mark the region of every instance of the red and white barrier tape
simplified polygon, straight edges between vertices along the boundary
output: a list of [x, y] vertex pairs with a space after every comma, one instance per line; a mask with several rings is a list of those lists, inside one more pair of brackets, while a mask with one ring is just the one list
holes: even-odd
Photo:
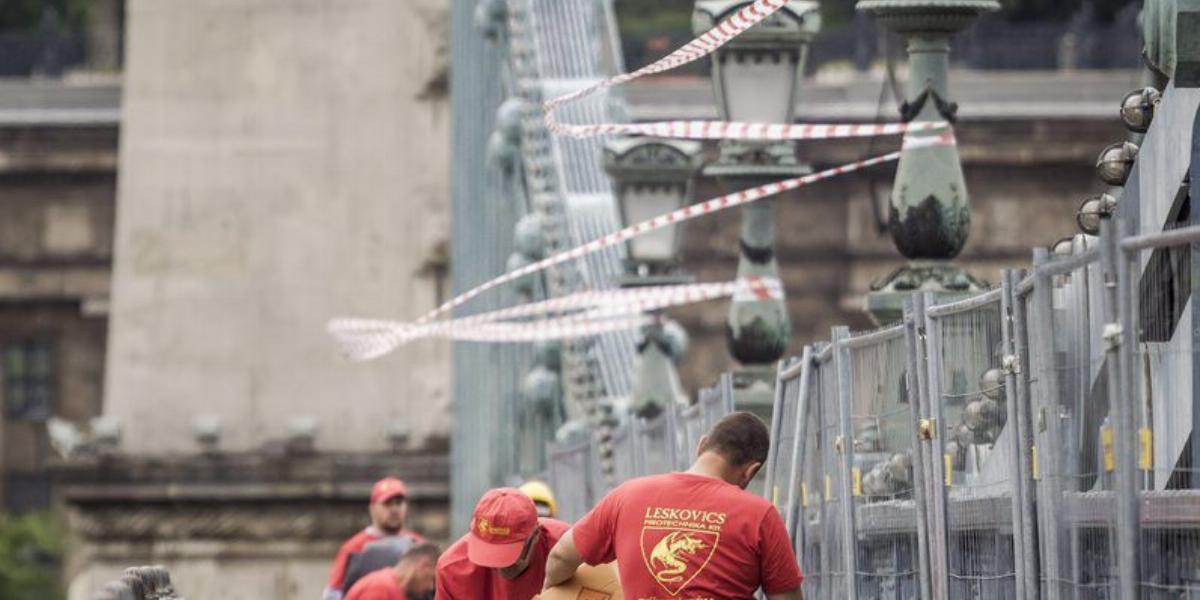
[[619, 75], [547, 101], [543, 104], [545, 125], [552, 132], [559, 135], [581, 138], [612, 134], [640, 135], [680, 139], [803, 140], [811, 140], [895, 135], [949, 127], [946, 121], [879, 124], [780, 124], [712, 121], [673, 121], [633, 124], [625, 123], [611, 123], [584, 125], [559, 123], [554, 117], [554, 108], [577, 101], [605, 89], [649, 75], [665, 72], [707, 56], [748, 29], [782, 8], [789, 0], [757, 0], [667, 56], [634, 72]]
[[547, 125], [554, 132], [552, 113], [554, 107], [580, 99], [604, 89], [646, 76], [671, 70], [704, 57], [783, 7], [789, 0], [756, 0], [710, 30], [689, 42], [662, 59], [631, 73], [622, 74], [550, 100], [544, 103]]
[[[525, 341], [573, 337], [633, 328], [644, 324], [643, 315], [647, 312], [726, 297], [766, 300], [783, 297], [782, 286], [776, 278], [749, 277], [728, 282], [659, 286], [619, 290], [581, 292], [562, 297], [447, 321], [417, 325], [393, 321], [361, 319], [333, 319], [327, 329], [341, 344], [347, 356], [356, 360], [366, 360], [381, 356], [404, 344], [423, 338], [442, 337], [459, 340], [482, 341]], [[510, 319], [561, 313], [578, 310], [572, 315], [529, 322], [514, 322]]]
[[927, 121], [903, 123], [871, 124], [777, 124], [715, 121], [674, 121], [643, 123], [609, 123], [590, 125], [561, 124], [554, 120], [547, 111], [547, 127], [556, 134], [578, 138], [584, 138], [610, 134], [622, 134], [681, 139], [726, 139], [775, 141], [792, 140], [815, 140], [896, 135], [947, 128], [950, 124], [945, 121]]
[[[899, 159], [899, 151], [807, 175], [763, 185], [692, 205], [628, 227], [499, 276], [449, 300], [412, 323], [357, 319], [336, 319], [329, 322], [328, 330], [341, 341], [349, 357], [365, 360], [383, 355], [400, 345], [419, 338], [436, 336], [479, 341], [525, 341], [594, 334], [640, 326], [644, 318], [620, 319], [614, 318], [672, 305], [665, 295], [656, 300], [644, 296], [617, 302], [612, 297], [575, 295], [439, 323], [430, 323], [488, 290], [659, 229], [789, 191], [829, 178]], [[676, 138], [782, 140], [823, 139], [907, 134], [942, 129], [941, 134], [925, 136], [905, 135], [904, 148], [954, 144], [953, 133], [946, 122], [919, 122], [903, 124], [851, 125], [810, 124], [806, 125], [687, 121], [635, 124], [570, 125], [558, 123], [553, 117], [553, 109], [601, 90], [648, 75], [664, 72], [706, 56], [784, 6], [788, 0], [758, 0], [659, 61], [631, 73], [620, 75], [545, 102], [545, 125], [556, 134], [577, 137], [624, 133]], [[530, 323], [498, 322], [507, 319], [581, 309], [591, 307], [588, 313]], [[630, 294], [636, 290], [608, 292], [587, 292], [583, 294]]]
[[[597, 239], [508, 272], [465, 292], [441, 305], [418, 320], [417, 324], [426, 323], [443, 315], [487, 291], [570, 260], [581, 258], [594, 252], [623, 243], [633, 238], [661, 228], [750, 203], [834, 177], [898, 159], [901, 154], [897, 151], [880, 156], [855, 162], [807, 175], [771, 183], [729, 194], [692, 205], [627, 227]], [[954, 143], [953, 133], [948, 131], [940, 135], [924, 137], [910, 136], [905, 137], [905, 147], [910, 148]]]
[[[829, 178], [898, 159], [901, 153], [898, 151], [811, 174], [763, 185], [698, 203], [639, 223], [501, 275], [449, 300], [412, 323], [378, 320], [342, 318], [331, 320], [327, 328], [342, 344], [348, 357], [358, 360], [367, 360], [381, 356], [414, 339], [437, 337], [478, 341], [510, 339], [516, 341], [561, 337], [547, 329], [531, 330], [529, 324], [500, 324], [495, 321], [592, 308], [593, 312], [583, 318], [562, 323], [565, 330], [573, 332], [592, 331], [580, 324], [671, 306], [672, 298], [689, 297], [695, 302], [736, 293], [736, 289], [720, 287], [739, 283], [699, 284], [719, 287], [671, 286], [626, 290], [586, 292], [449, 321], [434, 322], [440, 317], [485, 292], [525, 276], [530, 276], [553, 266], [621, 243], [646, 233], [695, 218], [750, 203]], [[906, 136], [904, 146], [908, 149], [954, 144], [952, 131], [932, 136]], [[764, 289], [778, 289], [777, 284], [761, 283]], [[632, 328], [614, 325], [611, 331]], [[488, 324], [498, 327], [479, 327]], [[656, 293], [662, 300], [654, 300]]]

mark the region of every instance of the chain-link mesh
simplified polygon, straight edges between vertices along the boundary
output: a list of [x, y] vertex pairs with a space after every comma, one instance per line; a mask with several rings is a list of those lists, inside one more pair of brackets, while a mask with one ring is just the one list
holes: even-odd
[[818, 367], [814, 372], [817, 382], [817, 400], [821, 406], [819, 436], [825, 442], [821, 448], [821, 471], [817, 484], [824, 502], [820, 524], [823, 546], [821, 554], [824, 598], [843, 598], [847, 596], [849, 587], [845, 550], [849, 533], [845, 525], [848, 499], [842, 499], [842, 492], [846, 475], [843, 471], [841, 454], [835, 450], [842, 435], [838, 390], [838, 375], [831, 348], [827, 354], [818, 358]]
[[1016, 594], [1016, 559], [1013, 538], [1012, 506], [1017, 467], [1012, 459], [1015, 440], [1014, 428], [1006, 428], [1008, 412], [1003, 388], [1001, 299], [998, 289], [950, 311], [932, 308], [928, 311], [930, 395], [939, 430], [937, 447], [941, 453], [946, 534], [943, 540], [934, 540], [932, 546], [945, 553], [950, 598], [1005, 598]]
[[1017, 328], [1026, 332], [1029, 348], [1029, 384], [1036, 466], [1033, 475], [1039, 499], [1037, 519], [1043, 559], [1041, 585], [1047, 598], [1109, 598], [1117, 596], [1116, 515], [1113, 486], [1114, 461], [1109, 403], [1109, 370], [1101, 337], [1105, 320], [1103, 277], [1094, 239], [1081, 236], [1073, 242], [1074, 259], [1062, 269], [1063, 260], [1041, 264], [1033, 289], [1016, 297], [1029, 321]]
[[640, 472], [644, 475], [666, 473], [674, 470], [674, 436], [669, 427], [668, 416], [665, 411], [651, 419], [640, 419], [635, 422], [634, 433], [638, 438], [637, 445], [640, 451], [638, 455], [641, 459]]
[[844, 380], [849, 381], [848, 400], [851, 405], [851, 430], [854, 442], [843, 449], [851, 454], [851, 498], [857, 517], [855, 521], [856, 563], [859, 596], [873, 598], [892, 597], [911, 598], [916, 595], [918, 562], [917, 526], [913, 480], [914, 427], [907, 386], [907, 357], [904, 325], [849, 338], [841, 367], [846, 370]]
[[1132, 439], [1136, 455], [1136, 485], [1142, 490], [1136, 514], [1140, 516], [1140, 537], [1138, 551], [1138, 582], [1142, 598], [1200, 598], [1200, 445], [1193, 437], [1198, 416], [1194, 411], [1200, 392], [1200, 369], [1195, 354], [1200, 335], [1200, 307], [1193, 295], [1200, 285], [1196, 253], [1200, 248], [1200, 235], [1184, 235], [1167, 244], [1127, 252], [1123, 288], [1129, 306], [1122, 323], [1128, 368], [1122, 371], [1130, 378], [1125, 391], [1130, 397], [1131, 419], [1137, 429]]
[[798, 368], [794, 372], [784, 369], [776, 380], [776, 400], [771, 423], [773, 431], [768, 462], [765, 468], [766, 484], [769, 498], [776, 507], [783, 514], [793, 492], [787, 486], [791, 468], [795, 461], [797, 448], [795, 444], [796, 439], [800, 404], [800, 393], [801, 381]]
[[548, 466], [547, 475], [551, 486], [555, 491], [559, 506], [559, 514], [561, 519], [572, 522], [583, 516], [590, 508], [593, 502], [591, 490], [591, 473], [592, 445], [587, 440], [573, 443], [551, 443], [547, 445]]
[[800, 415], [806, 435], [801, 436], [802, 442], [796, 458], [798, 468], [791, 486], [796, 499], [787, 514], [789, 529], [794, 534], [796, 553], [805, 574], [803, 591], [806, 598], [821, 599], [829, 597], [826, 576], [829, 565], [830, 542], [826, 536], [829, 515], [826, 506], [824, 467], [826, 448], [832, 442], [823, 426], [822, 379], [834, 377], [832, 364], [829, 360], [831, 352], [816, 352], [809, 366], [810, 371], [807, 388], [801, 391], [806, 397], [804, 413]]
[[614, 483], [619, 483], [639, 476], [635, 459], [635, 452], [634, 437], [629, 424], [625, 424], [613, 430], [611, 439]]
[[709, 390], [701, 390], [701, 401], [684, 409], [681, 414], [682, 440], [681, 447], [687, 451], [689, 456], [695, 452], [701, 437], [706, 431], [703, 411], [704, 393], [714, 393]]

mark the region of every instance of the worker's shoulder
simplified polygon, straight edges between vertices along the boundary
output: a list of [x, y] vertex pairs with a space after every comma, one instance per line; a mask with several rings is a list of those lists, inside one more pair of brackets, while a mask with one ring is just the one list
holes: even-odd
[[384, 567], [366, 574], [357, 582], [353, 585], [352, 590], [360, 587], [367, 589], [378, 587], [385, 587], [394, 580], [394, 570]]
[[464, 535], [452, 544], [442, 553], [437, 562], [437, 569], [440, 571], [450, 569], [460, 569], [465, 568], [474, 569], [473, 564], [469, 561], [466, 547], [468, 538]]
[[549, 533], [552, 538], [556, 539], [571, 528], [569, 524], [563, 521], [552, 518], [539, 518], [539, 522], [544, 529]]
[[380, 536], [373, 535], [367, 528], [358, 532], [349, 538], [342, 544], [341, 549], [356, 552], [362, 549], [368, 543], [378, 538]]

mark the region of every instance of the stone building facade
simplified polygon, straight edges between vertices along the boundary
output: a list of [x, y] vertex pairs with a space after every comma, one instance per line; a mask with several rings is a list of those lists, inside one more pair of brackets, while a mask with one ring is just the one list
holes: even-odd
[[47, 508], [53, 499], [48, 468], [56, 458], [47, 430], [47, 420], [56, 417], [82, 425], [100, 413], [101, 405], [113, 239], [118, 128], [115, 119], [76, 119], [14, 108], [21, 103], [45, 105], [47, 96], [58, 96], [55, 85], [0, 83], [0, 96], [5, 99], [0, 115], [0, 366], [3, 409], [0, 413], [0, 507], [17, 512]]

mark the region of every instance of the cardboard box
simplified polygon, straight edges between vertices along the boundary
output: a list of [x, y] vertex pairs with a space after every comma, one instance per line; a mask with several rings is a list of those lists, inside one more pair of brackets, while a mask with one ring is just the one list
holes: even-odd
[[545, 591], [534, 600], [624, 600], [615, 562], [594, 567], [586, 565], [581, 566], [574, 577], [560, 585]]

